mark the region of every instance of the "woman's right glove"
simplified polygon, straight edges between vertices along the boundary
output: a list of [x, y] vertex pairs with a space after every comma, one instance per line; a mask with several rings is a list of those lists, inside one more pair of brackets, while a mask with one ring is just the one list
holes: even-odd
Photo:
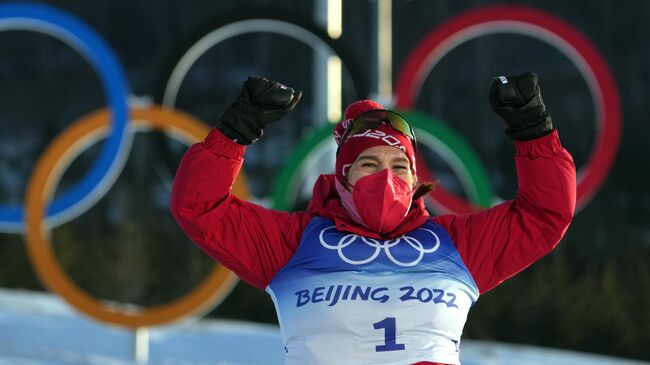
[[531, 140], [551, 133], [553, 129], [552, 120], [544, 105], [538, 83], [538, 78], [536, 74], [528, 72], [517, 76], [503, 76], [495, 77], [490, 85], [489, 100], [493, 110], [504, 119], [507, 125], [505, 132], [507, 136], [514, 140]]
[[302, 92], [286, 86], [276, 81], [255, 77], [249, 77], [244, 83], [240, 94], [226, 110], [217, 122], [216, 127], [225, 135], [234, 141], [242, 145], [248, 145], [258, 140], [263, 134], [263, 129], [268, 125], [279, 120], [291, 111], [301, 98]]

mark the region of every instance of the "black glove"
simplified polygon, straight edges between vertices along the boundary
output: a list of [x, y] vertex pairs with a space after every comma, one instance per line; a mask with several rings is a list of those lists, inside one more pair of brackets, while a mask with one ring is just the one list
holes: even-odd
[[242, 145], [248, 145], [258, 140], [263, 134], [263, 128], [272, 123], [277, 121], [290, 112], [300, 100], [302, 92], [286, 86], [276, 81], [255, 77], [249, 77], [244, 83], [241, 93], [225, 111], [218, 121], [216, 127], [229, 138]]
[[552, 120], [546, 109], [541, 96], [537, 75], [529, 72], [515, 76], [500, 76], [493, 79], [489, 90], [489, 101], [493, 110], [504, 119], [507, 125], [505, 132], [507, 136], [514, 140], [528, 140], [537, 138], [551, 133], [553, 129]]

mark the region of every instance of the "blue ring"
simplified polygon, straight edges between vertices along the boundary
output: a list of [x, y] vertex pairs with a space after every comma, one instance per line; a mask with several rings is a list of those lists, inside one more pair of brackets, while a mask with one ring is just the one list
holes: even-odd
[[[98, 34], [87, 25], [73, 16], [49, 6], [30, 4], [14, 3], [0, 5], [0, 31], [16, 29], [36, 31], [60, 39], [80, 52], [95, 69], [99, 76], [112, 114], [112, 124], [111, 133], [104, 142], [99, 156], [95, 163], [79, 182], [56, 197], [50, 204], [47, 210], [47, 218], [53, 220], [68, 215], [73, 211], [85, 210], [82, 206], [95, 202], [107, 188], [114, 180], [109, 177], [117, 176], [117, 170], [121, 169], [122, 164], [130, 144], [126, 143], [128, 115], [126, 80], [117, 59], [109, 47]], [[0, 205], [0, 230], [24, 232], [24, 209], [20, 207]]]

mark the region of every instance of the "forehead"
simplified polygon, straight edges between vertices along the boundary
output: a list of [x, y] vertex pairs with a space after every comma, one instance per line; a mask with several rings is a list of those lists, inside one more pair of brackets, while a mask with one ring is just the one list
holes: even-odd
[[375, 146], [367, 149], [362, 152], [355, 160], [356, 161], [360, 159], [367, 158], [386, 160], [404, 159], [408, 161], [408, 158], [405, 152], [400, 149], [396, 147], [388, 146]]

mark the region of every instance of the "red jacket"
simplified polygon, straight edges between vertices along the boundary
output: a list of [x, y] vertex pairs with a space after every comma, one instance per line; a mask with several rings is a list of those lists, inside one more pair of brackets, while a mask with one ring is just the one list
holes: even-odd
[[[334, 220], [338, 229], [373, 237], [379, 237], [350, 219], [338, 200], [332, 175], [322, 175], [314, 186], [314, 193], [308, 211], [288, 212], [271, 210], [237, 198], [229, 192], [242, 165], [245, 148], [213, 129], [204, 142], [193, 145], [182, 159], [174, 183], [171, 199], [171, 209], [173, 216], [188, 236], [212, 257], [233, 271], [243, 280], [259, 288], [265, 288], [277, 271], [287, 263], [297, 248], [306, 225], [313, 216], [318, 215]], [[525, 268], [552, 250], [558, 243], [568, 227], [574, 213], [576, 194], [575, 167], [571, 156], [561, 145], [558, 135], [555, 131], [549, 135], [533, 140], [515, 143], [519, 191], [515, 199], [477, 213], [460, 215], [443, 215], [429, 218], [421, 199], [415, 202], [405, 222], [392, 232], [395, 237], [413, 229], [430, 219], [446, 228], [465, 264], [471, 273], [481, 293], [486, 292]]]

